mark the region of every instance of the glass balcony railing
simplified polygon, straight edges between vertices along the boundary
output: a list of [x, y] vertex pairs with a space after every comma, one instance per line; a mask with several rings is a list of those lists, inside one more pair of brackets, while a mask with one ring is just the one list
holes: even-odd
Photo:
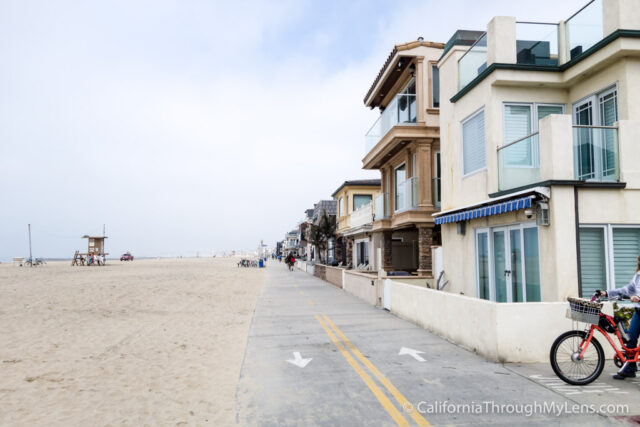
[[400, 211], [414, 209], [418, 208], [418, 181], [417, 177], [412, 177], [397, 185], [395, 197], [395, 211]]
[[433, 203], [436, 208], [439, 208], [441, 205], [441, 179], [438, 177], [432, 179], [432, 189]]
[[574, 59], [601, 40], [603, 37], [603, 15], [602, 0], [593, 0], [568, 19], [566, 23], [566, 39], [569, 59]]
[[459, 89], [462, 89], [482, 72], [487, 68], [487, 35], [486, 33], [476, 41], [476, 42], [460, 59], [458, 63], [459, 81]]
[[382, 193], [375, 197], [375, 202], [374, 221], [385, 219], [389, 217], [389, 193]]
[[558, 24], [524, 22], [516, 22], [516, 61], [518, 64], [558, 66]]
[[365, 137], [365, 152], [368, 153], [387, 133], [391, 128], [399, 124], [408, 124], [415, 123], [417, 119], [417, 102], [415, 94], [398, 94], [385, 109], [367, 133]]
[[535, 183], [540, 181], [539, 148], [539, 136], [537, 132], [514, 141], [503, 146], [498, 149], [498, 172], [499, 190], [501, 191], [519, 187]]
[[618, 135], [617, 128], [608, 126], [573, 126], [574, 168], [575, 179], [580, 180], [604, 182], [618, 182], [620, 177], [619, 168]]

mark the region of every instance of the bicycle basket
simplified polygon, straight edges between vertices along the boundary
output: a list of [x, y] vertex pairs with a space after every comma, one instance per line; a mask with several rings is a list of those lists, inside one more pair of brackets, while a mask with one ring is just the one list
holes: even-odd
[[598, 324], [601, 311], [603, 305], [602, 303], [592, 302], [584, 299], [569, 297], [567, 299], [570, 305], [570, 310], [569, 317], [577, 321], [592, 324]]

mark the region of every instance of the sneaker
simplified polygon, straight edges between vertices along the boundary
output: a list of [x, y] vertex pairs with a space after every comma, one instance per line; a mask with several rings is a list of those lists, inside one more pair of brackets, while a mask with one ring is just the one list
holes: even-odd
[[636, 377], [636, 373], [632, 371], [633, 372], [626, 373], [621, 371], [613, 375], [613, 379], [622, 380], [626, 379], [627, 378], [634, 378]]

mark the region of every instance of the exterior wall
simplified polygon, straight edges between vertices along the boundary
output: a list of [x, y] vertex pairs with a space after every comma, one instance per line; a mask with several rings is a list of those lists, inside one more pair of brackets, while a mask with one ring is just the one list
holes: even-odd
[[325, 265], [316, 263], [314, 266], [314, 276], [319, 278], [323, 280], [326, 280], [326, 267]]
[[[344, 269], [342, 268], [327, 266], [323, 266], [325, 270], [325, 277], [322, 278], [332, 284], [338, 287], [342, 288], [343, 286], [342, 279], [343, 273], [342, 273]], [[316, 264], [316, 268], [319, 266]]]
[[369, 274], [346, 270], [345, 273], [344, 290], [353, 295], [354, 295], [372, 305], [378, 305], [378, 288], [377, 284], [378, 280], [377, 276], [373, 274]]
[[[349, 220], [349, 216], [353, 211], [353, 195], [370, 195], [372, 198], [372, 205], [377, 195], [381, 193], [381, 188], [378, 186], [346, 186], [332, 197], [337, 201], [337, 210], [338, 214], [337, 219], [337, 232], [340, 233], [351, 227]], [[344, 212], [342, 212], [342, 216], [339, 215], [340, 211], [340, 197], [344, 198]]]
[[[527, 304], [509, 303], [496, 303], [405, 284], [394, 279], [387, 282], [391, 284], [391, 312], [493, 361], [520, 363], [539, 363], [548, 362], [549, 350], [555, 338], [565, 331], [572, 329], [572, 321], [565, 317], [567, 303], [531, 303]], [[526, 338], [521, 331], [527, 330]]]

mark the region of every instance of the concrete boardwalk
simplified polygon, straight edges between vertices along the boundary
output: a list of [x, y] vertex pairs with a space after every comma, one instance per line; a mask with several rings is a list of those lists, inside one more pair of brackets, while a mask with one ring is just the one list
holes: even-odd
[[[269, 277], [257, 304], [248, 341], [237, 394], [239, 425], [467, 425], [471, 423], [482, 425], [619, 425], [621, 420], [596, 414], [577, 413], [557, 415], [548, 411], [573, 410], [578, 401], [528, 376], [541, 374], [535, 371], [523, 373], [483, 359], [383, 310], [373, 307], [326, 282], [300, 271], [289, 272], [281, 263], [270, 262], [266, 270]], [[616, 403], [616, 395], [603, 394], [601, 403]], [[402, 347], [423, 352], [416, 354], [399, 354]], [[552, 375], [548, 367], [542, 377]], [[527, 417], [532, 410], [538, 413]], [[453, 405], [465, 405], [456, 409]]]

